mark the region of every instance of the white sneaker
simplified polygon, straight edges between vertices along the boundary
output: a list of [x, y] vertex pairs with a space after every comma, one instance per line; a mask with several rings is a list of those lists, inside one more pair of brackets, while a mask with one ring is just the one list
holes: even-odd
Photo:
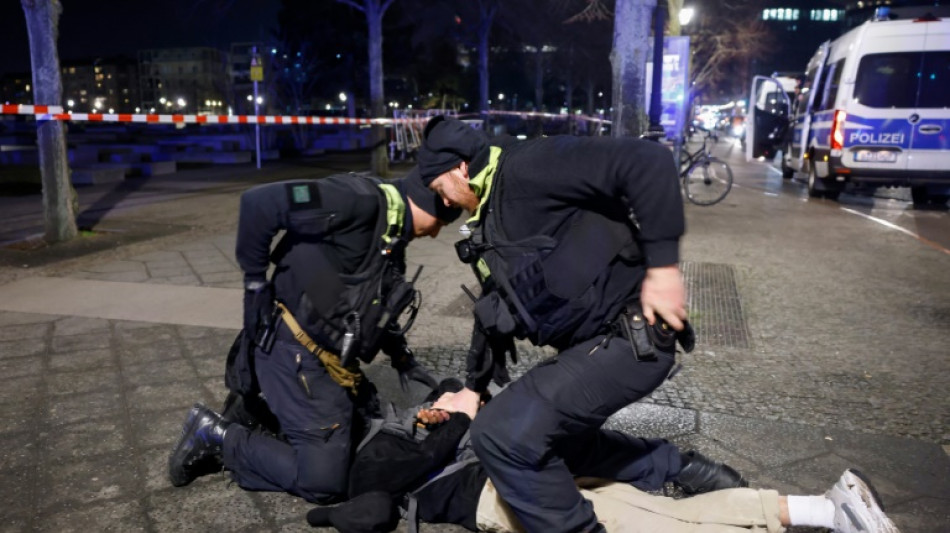
[[884, 513], [883, 506], [876, 492], [868, 480], [859, 472], [848, 468], [835, 484], [825, 495], [835, 506], [834, 524], [836, 533], [899, 533], [898, 529]]

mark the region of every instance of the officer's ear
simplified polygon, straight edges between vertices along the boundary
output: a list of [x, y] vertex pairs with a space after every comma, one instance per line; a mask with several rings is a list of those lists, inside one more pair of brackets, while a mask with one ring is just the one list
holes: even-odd
[[468, 171], [469, 169], [469, 165], [467, 161], [462, 160], [459, 166], [460, 169], [462, 173], [466, 179], [470, 179], [470, 176]]

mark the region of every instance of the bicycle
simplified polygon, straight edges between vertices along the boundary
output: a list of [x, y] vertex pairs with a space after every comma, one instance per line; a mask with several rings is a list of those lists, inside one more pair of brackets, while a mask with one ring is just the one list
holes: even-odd
[[704, 134], [702, 145], [694, 152], [689, 152], [684, 142], [680, 154], [680, 176], [686, 198], [694, 204], [706, 206], [713, 205], [724, 199], [731, 189], [733, 182], [733, 172], [726, 162], [712, 155], [707, 146], [708, 141], [714, 134], [708, 130], [701, 130]]

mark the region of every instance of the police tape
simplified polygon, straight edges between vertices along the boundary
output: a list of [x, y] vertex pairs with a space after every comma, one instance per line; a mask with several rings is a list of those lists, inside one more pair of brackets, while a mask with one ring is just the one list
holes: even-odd
[[424, 122], [429, 118], [405, 118], [401, 119], [383, 118], [360, 118], [338, 117], [304, 116], [240, 115], [151, 114], [105, 113], [82, 113], [66, 112], [62, 106], [44, 105], [3, 104], [0, 108], [0, 115], [26, 115], [33, 116], [38, 120], [138, 123], [163, 124], [181, 123], [186, 124], [270, 124], [309, 125], [367, 125], [420, 122]]
[[[242, 115], [150, 114], [108, 113], [82, 113], [68, 112], [61, 106], [47, 105], [2, 104], [0, 108], [0, 115], [28, 115], [40, 120], [133, 123], [162, 124], [256, 124], [279, 125], [384, 125], [414, 123], [424, 123], [432, 117], [386, 118], [365, 118], [302, 116]], [[524, 112], [492, 110], [487, 113], [493, 115], [513, 116], [521, 118], [536, 118], [562, 120], [572, 117], [577, 120], [610, 124], [609, 120], [598, 117], [537, 112]], [[476, 112], [469, 116], [479, 116]]]
[[488, 111], [488, 115], [495, 115], [514, 116], [520, 118], [537, 118], [557, 120], [564, 120], [570, 118], [579, 121], [583, 121], [596, 122], [609, 124], [612, 122], [606, 118], [584, 115], [575, 115], [538, 112], [525, 112], [513, 111], [492, 110]]

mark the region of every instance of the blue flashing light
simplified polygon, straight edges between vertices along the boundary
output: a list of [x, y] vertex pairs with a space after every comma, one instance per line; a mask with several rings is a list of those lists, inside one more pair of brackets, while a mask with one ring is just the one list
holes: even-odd
[[881, 21], [890, 20], [890, 7], [882, 6], [876, 8], [873, 15], [872, 20], [877, 21]]

